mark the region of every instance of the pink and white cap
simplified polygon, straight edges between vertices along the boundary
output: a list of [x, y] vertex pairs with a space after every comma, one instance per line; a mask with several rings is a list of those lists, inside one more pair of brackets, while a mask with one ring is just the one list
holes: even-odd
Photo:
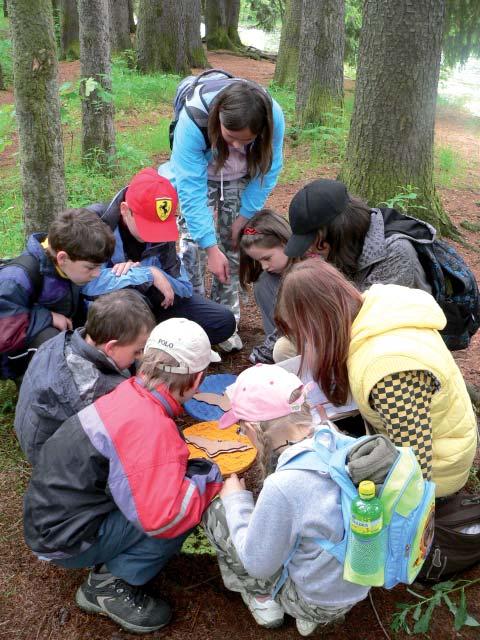
[[241, 420], [254, 422], [265, 421], [281, 417], [300, 411], [305, 399], [305, 389], [298, 399], [290, 404], [289, 400], [293, 392], [303, 386], [302, 381], [295, 375], [276, 365], [259, 364], [247, 369], [240, 374], [234, 384], [230, 385], [225, 392], [230, 400], [232, 408], [219, 419], [219, 426], [222, 430]]

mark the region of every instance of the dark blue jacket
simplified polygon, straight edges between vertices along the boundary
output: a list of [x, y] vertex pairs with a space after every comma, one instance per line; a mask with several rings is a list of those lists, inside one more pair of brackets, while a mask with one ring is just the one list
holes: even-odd
[[41, 287], [39, 296], [35, 297], [34, 286], [25, 269], [18, 265], [7, 265], [0, 269], [0, 354], [14, 355], [27, 349], [32, 341], [41, 331], [53, 326], [51, 312], [57, 312], [71, 318], [78, 312], [80, 288], [69, 280], [60, 276], [51, 260], [45, 252], [40, 243], [46, 238], [46, 233], [35, 233], [30, 236], [24, 253], [32, 255], [38, 260], [41, 277]]

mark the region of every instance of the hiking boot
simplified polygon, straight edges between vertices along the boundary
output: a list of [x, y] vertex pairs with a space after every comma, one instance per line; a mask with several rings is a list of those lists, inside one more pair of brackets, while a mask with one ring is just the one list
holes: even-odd
[[238, 351], [243, 348], [243, 344], [241, 339], [238, 333], [236, 331], [230, 338], [225, 341], [218, 344], [217, 346], [220, 351], [227, 353]]
[[267, 628], [275, 628], [281, 626], [284, 620], [284, 611], [282, 607], [272, 599], [260, 600], [252, 594], [246, 592], [242, 592], [241, 597], [258, 625]]
[[170, 622], [172, 615], [170, 607], [163, 601], [152, 597], [146, 594], [142, 587], [133, 586], [121, 579], [115, 577], [108, 573], [96, 573], [92, 570], [85, 582], [78, 588], [75, 598], [77, 605], [85, 611], [105, 615], [118, 623], [121, 627], [130, 632], [140, 634], [152, 632], [160, 629]]
[[305, 637], [310, 635], [314, 633], [318, 626], [318, 623], [309, 621], [301, 618], [296, 618], [296, 624], [297, 630], [301, 636]]

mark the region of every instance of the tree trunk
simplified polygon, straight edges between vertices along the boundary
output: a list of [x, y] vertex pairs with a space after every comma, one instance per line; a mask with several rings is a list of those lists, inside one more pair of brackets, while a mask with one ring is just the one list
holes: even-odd
[[363, 197], [372, 205], [385, 201], [404, 190], [417, 192], [416, 204], [427, 208], [411, 210], [413, 214], [430, 222], [442, 233], [451, 234], [455, 229], [443, 209], [436, 193], [433, 180], [433, 153], [435, 113], [442, 44], [442, 34], [445, 10], [445, 0], [406, 0], [402, 3], [395, 0], [365, 0], [362, 31], [360, 40], [354, 108], [342, 176], [350, 191]]
[[297, 121], [302, 125], [307, 123], [332, 124], [331, 114], [343, 108], [343, 65], [345, 41], [344, 14], [344, 0], [303, 0], [299, 55], [301, 61], [298, 68], [296, 111]]
[[7, 0], [3, 0], [3, 13], [4, 17], [8, 17], [8, 2]]
[[240, 0], [226, 0], [226, 9], [227, 29], [227, 33], [230, 40], [234, 45], [238, 47], [242, 47], [242, 45], [238, 31], [239, 18], [240, 10]]
[[140, 0], [139, 7], [137, 30], [137, 62], [139, 70], [144, 73], [160, 71], [167, 73], [176, 73], [183, 76], [190, 72], [187, 56], [186, 35], [186, 0]]
[[107, 0], [78, 0], [78, 6], [80, 29], [80, 44], [82, 112], [82, 155], [84, 163], [99, 167], [106, 172], [112, 169], [115, 151], [114, 109], [112, 97], [108, 8]]
[[79, 30], [79, 20], [76, 0], [60, 0], [61, 26], [61, 59], [79, 59], [80, 55]]
[[201, 0], [187, 0], [187, 8], [186, 17], [187, 21], [186, 28], [186, 37], [188, 62], [190, 66], [206, 68], [208, 64], [204, 48], [202, 43], [200, 30], [201, 20]]
[[66, 207], [63, 148], [57, 80], [58, 67], [51, 4], [50, 0], [17, 0], [9, 4], [11, 30], [13, 49], [13, 62], [16, 116], [19, 135], [19, 146], [26, 233], [46, 229], [55, 216]]
[[285, 12], [282, 24], [282, 28], [274, 79], [276, 83], [282, 86], [294, 88], [296, 85], [298, 73], [300, 32], [302, 12], [302, 0], [286, 0], [285, 7]]
[[3, 72], [3, 70], [1, 64], [0, 65], [0, 90], [5, 91], [6, 89], [4, 81]]
[[205, 19], [207, 49], [212, 50], [219, 49], [236, 50], [242, 45], [238, 34], [238, 24], [240, 5], [239, 0], [206, 0]]
[[136, 31], [136, 26], [134, 18], [134, 4], [133, 0], [128, 0], [129, 20], [129, 30], [130, 34], [134, 34]]
[[129, 6], [128, 0], [109, 0], [110, 39], [110, 46], [111, 54], [119, 53], [132, 48], [132, 43], [130, 37]]

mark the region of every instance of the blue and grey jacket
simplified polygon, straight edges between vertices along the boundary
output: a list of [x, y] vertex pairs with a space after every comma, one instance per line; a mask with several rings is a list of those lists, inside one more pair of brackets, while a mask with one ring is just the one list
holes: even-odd
[[150, 269], [152, 266], [160, 269], [170, 282], [175, 294], [182, 298], [187, 298], [191, 297], [193, 290], [185, 269], [176, 251], [176, 246], [174, 241], [159, 243], [145, 243], [139, 266], [131, 268], [126, 275], [116, 276], [112, 271], [113, 265], [130, 260], [124, 247], [119, 227], [120, 217], [120, 205], [125, 199], [125, 193], [128, 186], [119, 191], [108, 205], [100, 203], [86, 207], [97, 214], [114, 231], [115, 241], [115, 250], [109, 263], [105, 264], [99, 276], [90, 282], [82, 288], [82, 293], [88, 301], [106, 293], [129, 287], [139, 288], [144, 293], [153, 283], [153, 276]]
[[63, 422], [100, 397], [110, 392], [119, 384], [130, 377], [129, 370], [119, 370], [115, 363], [101, 351], [85, 341], [85, 328], [72, 331], [65, 331], [41, 345], [29, 365], [22, 382], [16, 407], [14, 426], [21, 448], [31, 464], [36, 464], [41, 447], [57, 430]]
[[[171, 160], [159, 169], [159, 173], [168, 177], [177, 189], [182, 213], [186, 220], [189, 232], [194, 240], [204, 249], [217, 244], [212, 212], [208, 206], [207, 195], [208, 164], [212, 161], [212, 150], [208, 147], [201, 131], [183, 107], [175, 131]], [[269, 171], [263, 178], [259, 175], [251, 179], [242, 194], [239, 214], [249, 219], [263, 207], [268, 196], [276, 184], [283, 162], [283, 142], [285, 125], [283, 113], [278, 103], [272, 99], [273, 119], [273, 153], [272, 164]], [[204, 105], [209, 107], [219, 90], [209, 93], [204, 90], [201, 96]], [[194, 100], [195, 94], [189, 103]]]

